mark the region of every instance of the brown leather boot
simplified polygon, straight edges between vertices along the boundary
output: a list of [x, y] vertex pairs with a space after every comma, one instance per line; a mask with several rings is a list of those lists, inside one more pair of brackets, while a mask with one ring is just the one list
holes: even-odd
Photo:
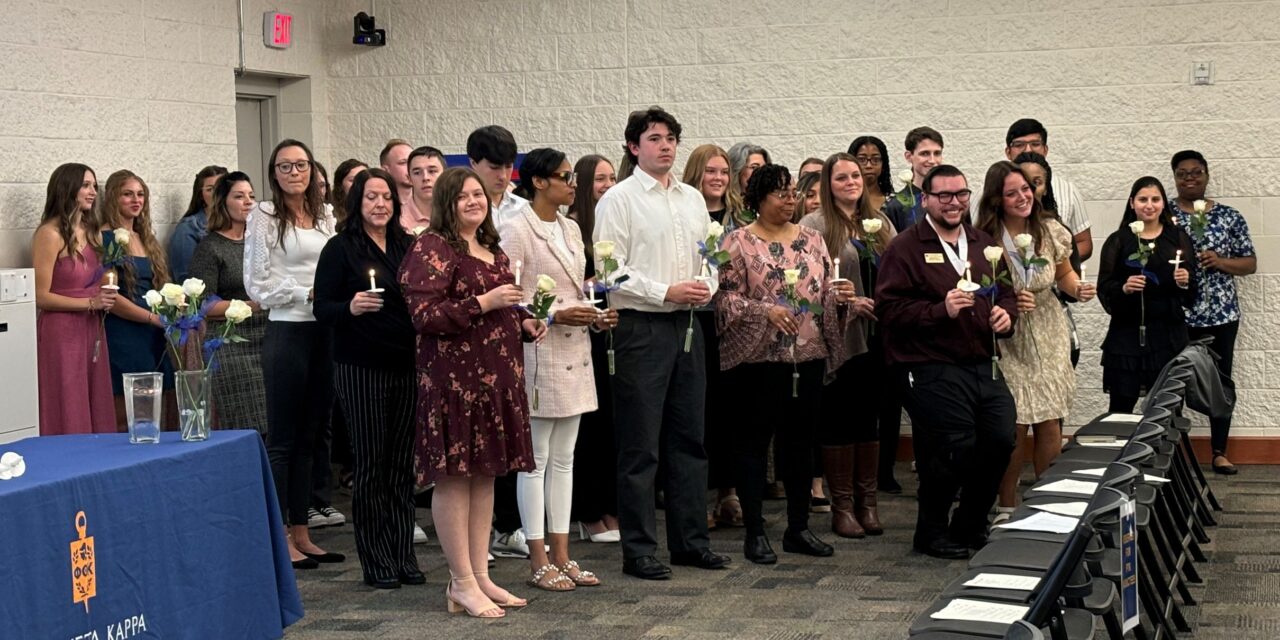
[[854, 497], [854, 515], [866, 534], [875, 536], [883, 534], [883, 527], [878, 517], [877, 502], [878, 466], [880, 445], [877, 441], [854, 444]]
[[832, 531], [838, 536], [848, 538], [864, 538], [865, 532], [853, 514], [853, 477], [854, 447], [850, 445], [832, 447], [822, 446], [823, 465], [829, 486], [832, 518]]

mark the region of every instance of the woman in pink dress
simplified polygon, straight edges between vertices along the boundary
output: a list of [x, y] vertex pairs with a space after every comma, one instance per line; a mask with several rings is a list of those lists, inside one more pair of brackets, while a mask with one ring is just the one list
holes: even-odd
[[102, 317], [116, 304], [116, 290], [101, 288], [103, 271], [96, 249], [101, 245], [96, 209], [97, 185], [95, 173], [84, 164], [70, 163], [59, 166], [50, 177], [43, 215], [33, 239], [33, 258], [36, 286], [40, 435], [116, 433], [115, 418], [107, 346], [102, 330]]
[[414, 459], [419, 486], [436, 482], [432, 513], [451, 576], [446, 595], [450, 612], [466, 611], [471, 617], [503, 617], [503, 607], [521, 607], [528, 603], [494, 584], [487, 574], [488, 538], [493, 515], [494, 478], [515, 471], [531, 472], [535, 469], [525, 388], [522, 340], [540, 340], [547, 328], [519, 305], [523, 297], [491, 219], [489, 200], [476, 173], [456, 167], [442, 173], [435, 186], [430, 231], [422, 234], [402, 263], [399, 280], [417, 334], [418, 428]]

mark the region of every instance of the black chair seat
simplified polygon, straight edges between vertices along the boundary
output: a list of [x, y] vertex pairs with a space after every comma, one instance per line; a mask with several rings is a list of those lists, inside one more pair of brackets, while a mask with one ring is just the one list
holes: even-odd
[[[934, 603], [912, 623], [909, 633], [914, 638], [922, 637], [935, 638], [940, 636], [924, 636], [930, 633], [946, 633], [961, 634], [953, 637], [962, 638], [1004, 638], [1011, 625], [996, 623], [949, 620], [935, 620], [929, 616], [933, 613], [939, 611], [947, 605], [949, 599], [940, 599]], [[1096, 617], [1090, 612], [1080, 609], [1066, 608], [1063, 617], [1068, 637], [1074, 640], [1090, 640], [1095, 637], [1096, 625]]]

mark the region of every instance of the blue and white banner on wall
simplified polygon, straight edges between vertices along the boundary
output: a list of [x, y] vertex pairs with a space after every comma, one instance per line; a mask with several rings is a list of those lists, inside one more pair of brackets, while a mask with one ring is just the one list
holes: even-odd
[[1122, 573], [1120, 587], [1123, 627], [1126, 632], [1138, 626], [1139, 622], [1138, 575], [1139, 568], [1138, 545], [1134, 500], [1130, 499], [1122, 502], [1119, 509], [1122, 559]]

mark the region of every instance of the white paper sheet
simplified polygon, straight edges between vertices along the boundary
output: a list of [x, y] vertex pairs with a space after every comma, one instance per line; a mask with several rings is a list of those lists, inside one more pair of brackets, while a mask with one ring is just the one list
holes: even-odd
[[1030, 516], [1016, 520], [1008, 521], [995, 526], [999, 528], [1012, 530], [1035, 531], [1063, 534], [1072, 532], [1079, 522], [1078, 518], [1069, 517], [1047, 512], [1041, 511]]
[[1033, 488], [1032, 491], [1041, 492], [1058, 492], [1092, 496], [1097, 490], [1100, 483], [1075, 480], [1071, 479], [1062, 479], [1037, 488]]
[[1023, 618], [1030, 607], [1025, 606], [986, 602], [962, 598], [950, 601], [944, 608], [930, 615], [933, 619], [990, 622], [1005, 624], [1011, 624]]
[[1070, 472], [1074, 475], [1081, 475], [1101, 478], [1106, 473], [1106, 467], [1101, 468], [1095, 468], [1083, 469]]
[[1002, 589], [1024, 591], [1032, 591], [1038, 584], [1041, 578], [997, 573], [981, 573], [963, 584], [968, 587]]
[[1143, 417], [1143, 414], [1112, 413], [1102, 419], [1101, 422], [1126, 423], [1131, 423], [1133, 424], [1140, 423]]
[[1165, 483], [1171, 482], [1171, 480], [1167, 478], [1163, 478], [1155, 476], [1148, 474], [1144, 474], [1144, 479], [1146, 482]]
[[1088, 447], [1094, 447], [1118, 449], [1123, 447], [1127, 444], [1128, 440], [1117, 440], [1109, 442], [1083, 442], [1077, 441], [1077, 445]]
[[1040, 504], [1028, 505], [1033, 509], [1070, 517], [1081, 517], [1084, 513], [1089, 503], [1081, 501], [1082, 502], [1069, 502]]

